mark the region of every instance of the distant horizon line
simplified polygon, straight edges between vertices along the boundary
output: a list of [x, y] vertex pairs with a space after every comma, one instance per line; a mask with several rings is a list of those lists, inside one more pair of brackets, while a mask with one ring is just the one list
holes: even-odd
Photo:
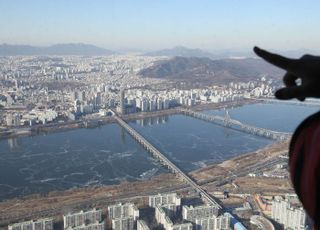
[[[161, 48], [149, 48], [129, 47], [125, 46], [121, 47], [112, 47], [114, 48], [107, 47], [103, 45], [98, 45], [93, 43], [79, 42], [63, 42], [53, 43], [45, 45], [39, 45], [24, 43], [14, 43], [2, 42], [1, 41], [0, 46], [28, 46], [32, 47], [45, 48], [58, 45], [83, 45], [94, 46], [98, 48], [104, 49], [112, 51], [116, 51], [145, 52], [165, 50], [167, 50], [179, 48], [183, 48], [187, 49], [198, 50], [209, 52], [247, 52], [251, 52], [253, 48], [255, 45], [249, 48], [222, 48], [218, 49], [214, 48], [201, 48], [192, 46], [180, 45], [174, 45], [168, 46]], [[274, 51], [291, 52], [295, 52], [302, 51], [300, 52], [311, 51], [320, 51], [320, 48], [307, 48], [285, 49], [272, 49], [272, 48], [268, 50]]]

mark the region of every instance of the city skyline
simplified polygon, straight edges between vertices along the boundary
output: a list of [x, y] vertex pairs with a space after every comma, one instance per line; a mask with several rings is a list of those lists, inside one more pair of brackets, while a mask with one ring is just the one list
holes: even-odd
[[315, 30], [316, 22], [320, 19], [316, 11], [319, 7], [320, 3], [311, 0], [306, 3], [295, 1], [276, 1], [260, 2], [244, 1], [238, 2], [230, 0], [221, 2], [207, 1], [196, 2], [190, 1], [169, 1], [153, 2], [144, 0], [132, 2], [126, 1], [92, 1], [88, 2], [82, 1], [56, 1], [52, 2], [32, 1], [23, 2], [5, 0], [0, 3], [0, 7], [3, 11], [0, 17], [0, 23], [2, 30], [0, 34], [0, 43], [33, 45], [44, 46], [60, 43], [84, 43], [93, 44], [104, 48], [117, 50], [128, 49], [151, 50], [174, 47], [178, 45], [208, 50], [231, 49], [249, 49], [254, 45], [260, 45], [264, 47], [283, 50], [310, 49], [320, 49], [317, 39], [320, 33]]
[[[292, 154], [299, 153], [300, 130], [319, 114], [320, 99], [308, 98], [302, 102], [300, 88], [313, 90], [313, 75], [317, 75], [317, 63], [320, 59], [320, 32], [316, 30], [320, 17], [318, 13], [320, 2], [309, 0], [302, 2], [295, 0], [270, 1], [234, 0], [215, 1], [169, 0], [154, 1], [140, 0], [56, 0], [52, 1], [34, 0], [0, 0], [0, 165], [0, 230], [139, 230], [162, 229], [166, 230], [295, 229], [311, 229], [315, 216], [305, 203], [300, 203], [299, 183], [292, 179], [297, 172], [292, 170]], [[302, 169], [306, 180], [310, 171]], [[256, 47], [261, 47], [273, 52], [269, 53]], [[294, 100], [276, 100], [294, 98]]]

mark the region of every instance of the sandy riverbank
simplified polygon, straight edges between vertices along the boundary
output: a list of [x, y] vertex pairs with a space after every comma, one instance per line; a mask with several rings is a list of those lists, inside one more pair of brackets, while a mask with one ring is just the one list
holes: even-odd
[[[119, 185], [80, 188], [63, 191], [54, 191], [44, 195], [32, 195], [20, 198], [0, 202], [0, 226], [5, 226], [11, 222], [35, 218], [61, 215], [66, 212], [74, 210], [78, 210], [91, 207], [105, 208], [108, 204], [116, 202], [129, 200], [142, 199], [147, 195], [178, 190], [185, 190], [189, 187], [182, 181], [174, 175], [170, 173], [165, 173], [154, 177], [147, 181], [126, 182]], [[240, 166], [239, 169], [243, 169], [257, 163], [261, 163], [261, 160], [278, 156], [287, 150], [288, 144], [286, 141], [285, 143], [277, 143], [252, 153], [244, 154], [221, 163], [208, 166], [192, 172], [190, 174], [198, 183], [206, 186], [212, 184], [212, 182], [222, 180], [234, 166]], [[217, 186], [213, 187], [218, 190], [220, 189]], [[213, 189], [211, 185], [210, 190]]]

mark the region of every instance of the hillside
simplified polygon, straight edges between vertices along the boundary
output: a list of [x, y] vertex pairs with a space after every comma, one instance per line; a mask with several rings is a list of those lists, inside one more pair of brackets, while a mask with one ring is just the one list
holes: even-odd
[[154, 65], [139, 72], [142, 77], [147, 77], [165, 79], [179, 81], [215, 83], [216, 84], [222, 84], [234, 81], [243, 81], [254, 80], [262, 76], [266, 76], [272, 79], [280, 79], [284, 72], [281, 70], [259, 59], [248, 58], [244, 59], [230, 59], [212, 60], [208, 58], [202, 58], [192, 57], [188, 58], [184, 57], [175, 57], [171, 59], [154, 63]]

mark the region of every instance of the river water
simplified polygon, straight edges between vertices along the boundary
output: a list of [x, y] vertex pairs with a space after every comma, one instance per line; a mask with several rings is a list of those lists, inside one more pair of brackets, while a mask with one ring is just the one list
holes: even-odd
[[[235, 119], [247, 124], [254, 125], [258, 127], [265, 128], [277, 131], [288, 132], [293, 132], [299, 123], [303, 121], [307, 116], [318, 111], [319, 111], [320, 107], [318, 108], [314, 106], [312, 107], [297, 105], [287, 104], [283, 102], [277, 103], [263, 103], [251, 104], [239, 107], [232, 108], [227, 109], [229, 114], [232, 119]], [[223, 109], [221, 110], [212, 110], [204, 111], [204, 113], [216, 115], [225, 116], [227, 110]]]
[[[65, 132], [29, 137], [21, 137], [0, 141], [0, 200], [36, 193], [44, 193], [55, 190], [62, 190], [77, 187], [106, 184], [117, 184], [123, 181], [145, 180], [156, 174], [166, 171], [156, 161], [117, 124], [109, 124], [99, 128], [89, 129], [78, 129]], [[199, 120], [181, 115], [174, 115], [135, 121], [128, 123], [166, 155], [170, 159], [185, 171], [190, 171], [214, 163], [220, 162], [243, 153], [250, 152], [270, 144], [271, 140], [232, 130]], [[317, 108], [279, 104], [255, 104], [229, 109], [230, 116], [243, 122], [266, 128], [283, 131], [292, 131], [303, 118], [317, 110]], [[206, 113], [225, 115], [225, 110], [206, 111]]]

